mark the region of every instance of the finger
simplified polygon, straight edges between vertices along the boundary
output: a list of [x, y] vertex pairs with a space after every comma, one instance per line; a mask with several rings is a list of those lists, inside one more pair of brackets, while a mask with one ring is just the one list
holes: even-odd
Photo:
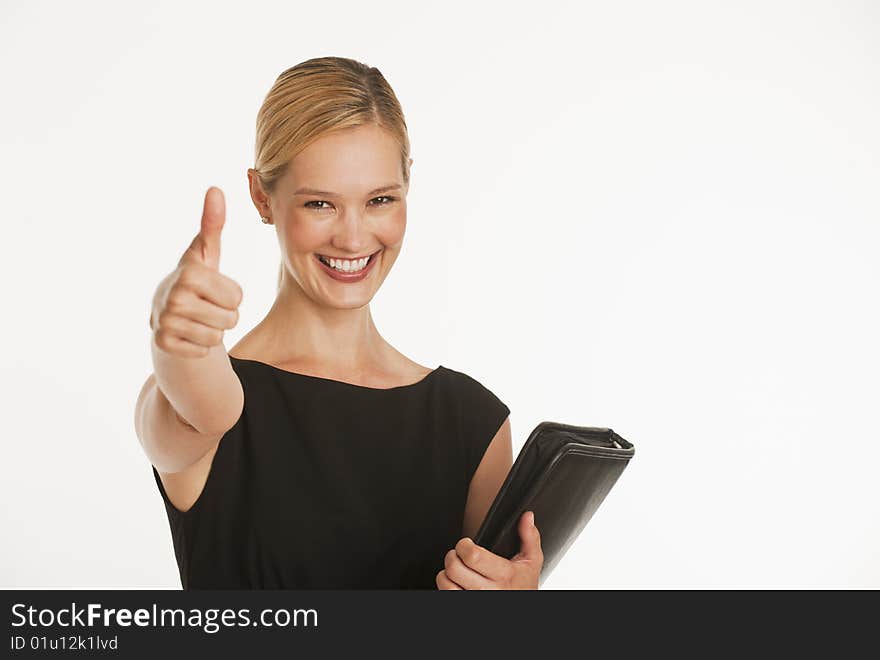
[[521, 542], [521, 549], [517, 557], [523, 559], [538, 561], [542, 561], [543, 556], [540, 537], [540, 533], [534, 522], [534, 511], [526, 511], [521, 515], [518, 526], [518, 530]]
[[208, 347], [217, 345], [222, 341], [223, 335], [223, 330], [222, 330], [202, 324], [187, 318], [175, 315], [171, 315], [167, 319], [163, 321], [161, 331], [170, 335], [187, 341], [199, 346]]
[[216, 304], [200, 296], [194, 291], [183, 290], [170, 297], [166, 307], [172, 316], [179, 316], [209, 327], [224, 330], [233, 328], [238, 323], [239, 317], [238, 309], [229, 309]]
[[200, 226], [200, 231], [194, 238], [181, 260], [193, 260], [203, 264], [214, 270], [219, 270], [220, 250], [220, 238], [222, 229], [225, 223], [225, 199], [222, 192], [219, 188], [212, 186], [206, 192]]
[[226, 309], [237, 309], [241, 303], [243, 293], [239, 283], [217, 271], [193, 266], [182, 272], [179, 283], [183, 288], [193, 291], [197, 296]]
[[447, 576], [445, 570], [441, 570], [437, 575], [435, 581], [439, 590], [463, 590], [462, 587], [457, 584]]
[[215, 269], [219, 268], [221, 237], [221, 232], [225, 223], [225, 197], [219, 188], [211, 186], [206, 193], [201, 222], [200, 234], [202, 241], [204, 264]]
[[185, 357], [204, 357], [209, 353], [210, 349], [206, 347], [195, 344], [172, 334], [164, 334], [160, 331], [155, 340], [158, 346], [164, 350]]
[[497, 589], [497, 585], [484, 576], [465, 565], [458, 556], [454, 548], [447, 552], [444, 562], [446, 575], [457, 584], [466, 590]]
[[508, 560], [475, 543], [468, 537], [462, 537], [455, 546], [455, 552], [463, 563], [469, 568], [491, 581], [499, 582], [505, 580], [509, 575], [510, 568]]

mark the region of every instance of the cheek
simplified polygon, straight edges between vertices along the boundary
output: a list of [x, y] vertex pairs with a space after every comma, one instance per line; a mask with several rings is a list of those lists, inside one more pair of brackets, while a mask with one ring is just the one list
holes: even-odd
[[305, 252], [312, 251], [327, 242], [330, 236], [327, 230], [331, 225], [327, 223], [316, 223], [294, 216], [285, 224], [284, 233], [285, 248], [290, 251], [301, 251]]
[[405, 208], [401, 212], [392, 214], [382, 218], [375, 224], [375, 233], [384, 246], [391, 248], [397, 247], [402, 243], [405, 232], [407, 219]]

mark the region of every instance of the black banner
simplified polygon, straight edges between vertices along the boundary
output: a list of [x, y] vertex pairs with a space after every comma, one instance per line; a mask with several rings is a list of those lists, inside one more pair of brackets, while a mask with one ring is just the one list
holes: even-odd
[[634, 647], [673, 648], [733, 649], [789, 652], [799, 642], [808, 642], [812, 650], [853, 648], [868, 651], [875, 642], [860, 642], [873, 627], [877, 606], [876, 592], [718, 591], [498, 591], [472, 595], [454, 591], [302, 591], [8, 590], [2, 592], [7, 624], [7, 657], [70, 654], [110, 657], [178, 656], [191, 652], [206, 653], [205, 657], [228, 657], [275, 652], [284, 654], [315, 653], [321, 658], [337, 652], [414, 654], [453, 653], [457, 659], [481, 648], [491, 651], [546, 652], [552, 649], [616, 649]]

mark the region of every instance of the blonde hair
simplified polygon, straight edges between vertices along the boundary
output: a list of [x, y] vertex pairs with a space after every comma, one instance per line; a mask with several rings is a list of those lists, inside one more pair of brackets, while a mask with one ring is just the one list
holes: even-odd
[[[399, 145], [404, 184], [408, 186], [410, 146], [407, 129], [401, 106], [394, 92], [378, 68], [348, 58], [327, 56], [309, 59], [289, 68], [280, 74], [267, 94], [257, 115], [254, 169], [264, 191], [271, 194], [293, 158], [316, 139], [331, 131], [368, 124], [376, 124], [387, 130]], [[278, 286], [280, 290], [284, 268], [283, 260], [279, 270]]]

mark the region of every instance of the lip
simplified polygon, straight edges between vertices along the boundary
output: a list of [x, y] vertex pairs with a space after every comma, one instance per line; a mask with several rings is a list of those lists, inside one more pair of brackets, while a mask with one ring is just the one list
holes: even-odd
[[350, 283], [357, 282], [364, 279], [373, 268], [378, 256], [383, 251], [380, 249], [370, 255], [363, 255], [371, 258], [364, 269], [355, 273], [346, 273], [333, 269], [322, 262], [318, 257], [318, 253], [314, 253], [315, 259], [320, 267], [327, 275], [336, 280], [341, 282]]
[[361, 259], [366, 257], [370, 257], [382, 250], [380, 249], [373, 253], [361, 255], [353, 257], [337, 257], [333, 255], [327, 255], [318, 253], [314, 253], [327, 258], [339, 259], [352, 260], [356, 260]]

